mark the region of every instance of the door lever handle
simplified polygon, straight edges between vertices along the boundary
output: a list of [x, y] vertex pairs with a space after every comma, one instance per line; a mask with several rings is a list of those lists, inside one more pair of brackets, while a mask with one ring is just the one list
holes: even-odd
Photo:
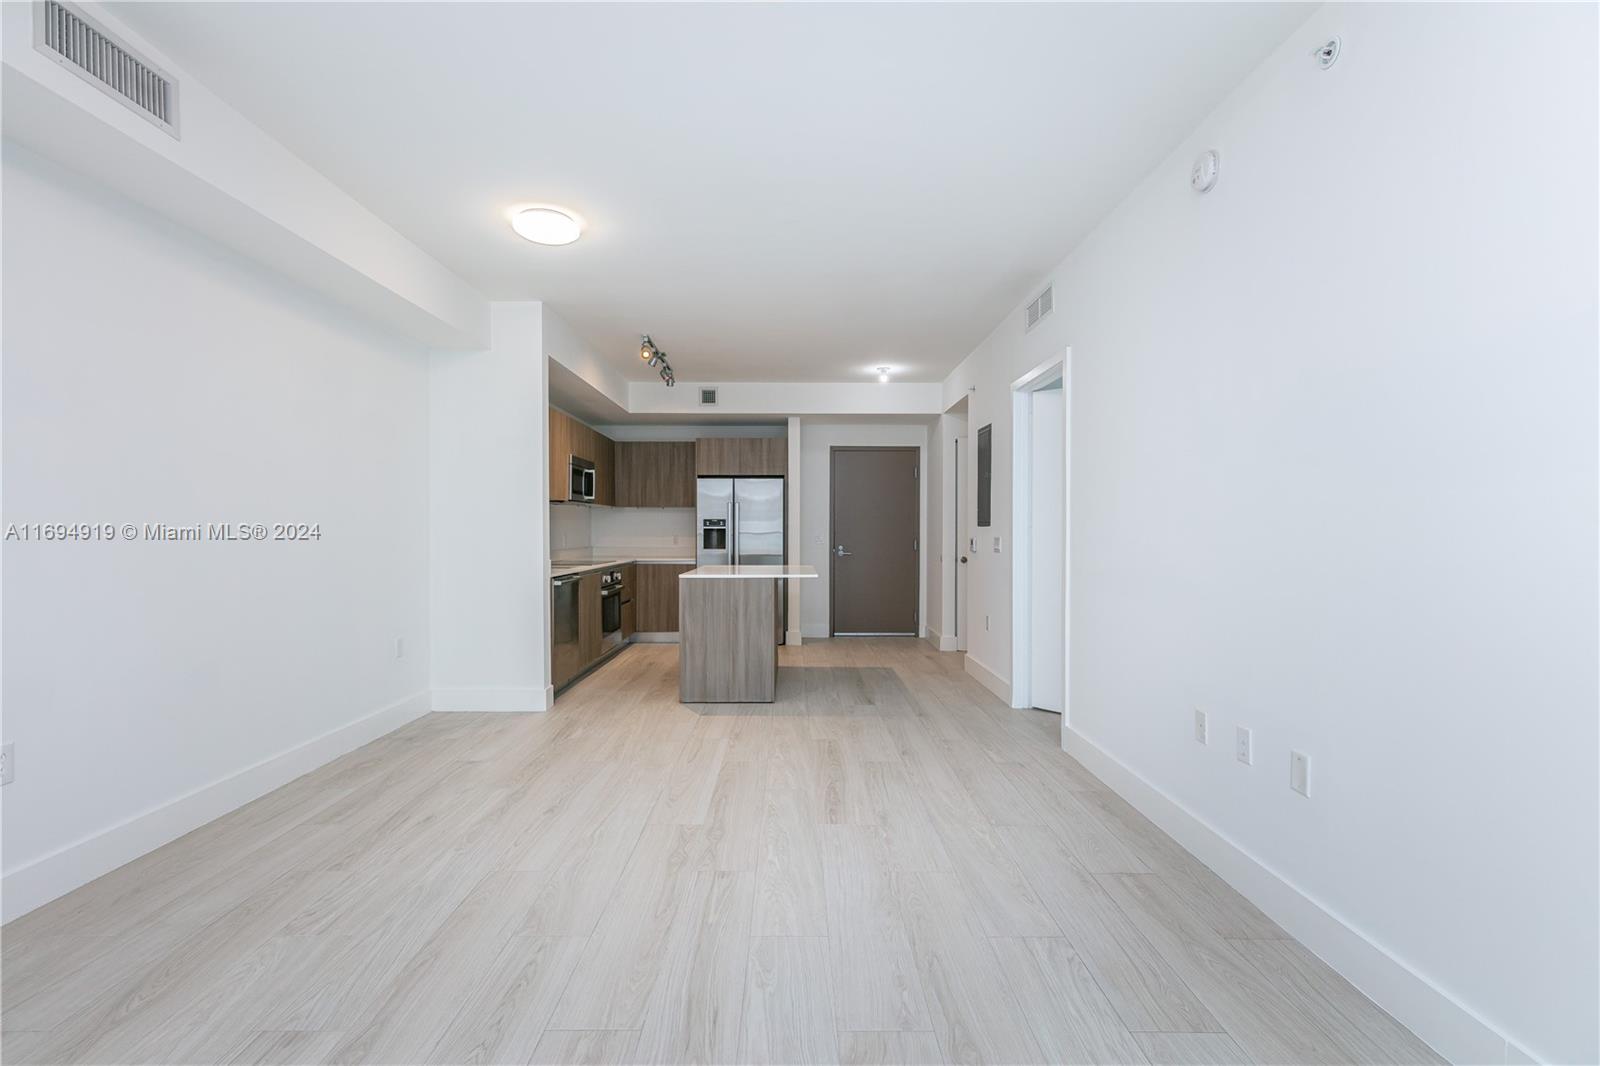
[[854, 554], [851, 552], [846, 550], [843, 545], [838, 545], [834, 550], [834, 554], [839, 557], [848, 556]]

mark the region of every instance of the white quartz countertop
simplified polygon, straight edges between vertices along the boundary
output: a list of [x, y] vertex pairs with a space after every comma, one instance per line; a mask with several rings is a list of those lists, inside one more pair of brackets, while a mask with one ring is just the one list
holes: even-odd
[[631, 564], [649, 565], [660, 564], [693, 565], [696, 560], [692, 557], [662, 557], [635, 555], [618, 555], [612, 558], [601, 559], [597, 556], [594, 561], [574, 561], [552, 560], [550, 565], [552, 578], [559, 578]]
[[680, 575], [680, 579], [708, 579], [815, 578], [819, 575], [813, 566], [773, 565], [715, 565], [699, 567]]

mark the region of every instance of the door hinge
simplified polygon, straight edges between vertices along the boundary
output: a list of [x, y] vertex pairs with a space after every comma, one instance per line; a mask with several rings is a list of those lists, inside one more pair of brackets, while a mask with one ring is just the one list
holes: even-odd
[[920, 550], [920, 538], [914, 538], [913, 547], [914, 552]]

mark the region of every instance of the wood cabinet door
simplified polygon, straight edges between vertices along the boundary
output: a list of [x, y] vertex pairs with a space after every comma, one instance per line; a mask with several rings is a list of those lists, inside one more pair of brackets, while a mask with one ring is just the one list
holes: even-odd
[[637, 566], [637, 576], [634, 595], [638, 631], [650, 633], [678, 632], [679, 622], [679, 575], [695, 567], [691, 565], [640, 562]]
[[645, 505], [641, 501], [641, 483], [639, 479], [639, 467], [643, 442], [616, 441], [614, 445], [615, 479], [614, 507], [638, 507]]
[[759, 438], [760, 444], [757, 461], [759, 468], [758, 473], [768, 476], [786, 476], [788, 471], [787, 437], [771, 437], [769, 438]]
[[630, 640], [637, 630], [637, 566], [632, 563], [622, 566], [623, 584], [623, 603], [621, 609], [621, 633], [624, 641]]
[[552, 407], [549, 412], [549, 499], [553, 501], [564, 501], [568, 500], [569, 476], [569, 461], [571, 450], [571, 430], [572, 420], [562, 412]]
[[738, 468], [740, 460], [737, 438], [700, 438], [695, 441], [696, 455], [696, 476], [737, 476], [740, 472]]
[[683, 508], [693, 508], [697, 506], [696, 464], [696, 446], [694, 442], [682, 441], [678, 442], [663, 442], [659, 444], [661, 460], [659, 486], [659, 502], [656, 506]]
[[615, 482], [616, 470], [615, 443], [597, 431], [591, 430], [595, 446], [596, 480], [595, 503], [605, 506], [616, 506], [616, 487]]
[[587, 667], [598, 659], [601, 653], [602, 626], [600, 589], [601, 573], [597, 571], [580, 576], [579, 587], [579, 648], [580, 670]]

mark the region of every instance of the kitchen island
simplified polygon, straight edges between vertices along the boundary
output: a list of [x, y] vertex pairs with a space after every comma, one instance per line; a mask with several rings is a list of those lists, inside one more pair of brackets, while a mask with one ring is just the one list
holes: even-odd
[[702, 566], [679, 576], [680, 702], [772, 702], [776, 699], [777, 647], [781, 632], [779, 580], [818, 577], [811, 566], [753, 565]]

